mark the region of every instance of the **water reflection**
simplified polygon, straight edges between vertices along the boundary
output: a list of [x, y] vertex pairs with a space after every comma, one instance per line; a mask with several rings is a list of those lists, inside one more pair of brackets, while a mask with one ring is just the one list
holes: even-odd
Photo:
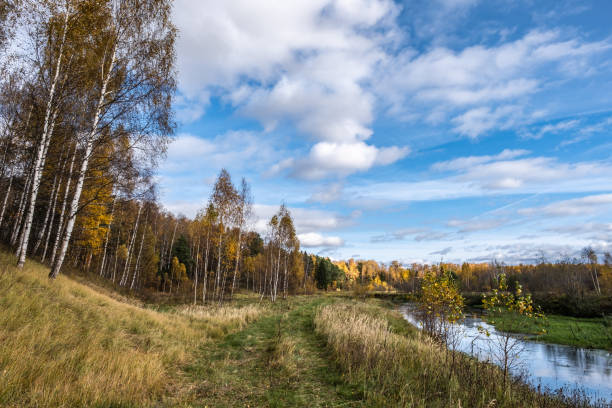
[[[585, 349], [569, 346], [536, 342], [525, 339], [520, 339], [522, 350], [520, 356], [521, 365], [511, 368], [511, 372], [518, 374], [525, 372], [529, 374], [530, 380], [534, 385], [540, 384], [551, 389], [582, 390], [589, 396], [596, 399], [602, 399], [612, 403], [612, 354], [604, 350]], [[475, 356], [481, 360], [495, 362], [494, 356], [491, 352], [491, 345], [500, 339], [499, 332], [492, 326], [478, 318], [472, 316], [466, 318], [462, 323], [455, 326], [461, 333], [456, 349]], [[415, 316], [413, 304], [404, 304], [400, 309], [406, 320], [418, 327], [419, 323]], [[478, 329], [478, 325], [489, 331], [490, 337], [485, 336]]]

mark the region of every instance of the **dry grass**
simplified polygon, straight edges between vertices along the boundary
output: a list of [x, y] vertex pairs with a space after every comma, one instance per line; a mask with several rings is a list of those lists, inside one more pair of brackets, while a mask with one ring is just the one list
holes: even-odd
[[338, 364], [352, 383], [361, 384], [368, 406], [453, 407], [550, 407], [589, 406], [581, 397], [565, 398], [539, 394], [516, 379], [509, 388], [503, 388], [503, 375], [497, 367], [478, 362], [458, 352], [453, 359], [451, 354], [421, 335], [404, 335], [393, 332], [383, 310], [372, 306], [356, 303], [337, 303], [320, 308], [315, 318], [315, 328], [326, 340]]
[[36, 263], [27, 263], [23, 270], [14, 269], [14, 258], [0, 252], [0, 406], [28, 406], [61, 407], [86, 406], [148, 406], [166, 401], [169, 391], [176, 387], [180, 369], [191, 358], [197, 347], [209, 337], [241, 327], [258, 316], [258, 309], [251, 307], [235, 310], [228, 307], [209, 310], [202, 308], [189, 312], [161, 313], [118, 300], [64, 276], [52, 282], [47, 279], [48, 269]]
[[226, 306], [181, 306], [175, 309], [175, 313], [181, 316], [186, 316], [197, 319], [206, 324], [209, 336], [214, 337], [222, 337], [228, 333], [240, 330], [250, 323], [260, 317], [263, 311], [262, 307], [255, 305], [246, 305], [242, 307]]

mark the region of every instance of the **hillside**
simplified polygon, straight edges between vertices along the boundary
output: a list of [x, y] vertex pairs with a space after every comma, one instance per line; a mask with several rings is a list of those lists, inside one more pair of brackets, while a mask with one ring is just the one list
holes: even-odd
[[164, 401], [181, 386], [177, 383], [181, 367], [192, 359], [199, 346], [230, 331], [238, 328], [258, 315], [259, 311], [256, 307], [216, 309], [212, 311], [190, 308], [176, 309], [169, 313], [163, 313], [141, 307], [127, 299], [119, 300], [110, 296], [104, 289], [87, 286], [68, 277], [61, 276], [55, 281], [47, 280], [48, 268], [30, 261], [23, 270], [17, 271], [12, 258], [3, 253], [0, 262], [0, 354], [0, 406], [144, 406], [156, 401]]

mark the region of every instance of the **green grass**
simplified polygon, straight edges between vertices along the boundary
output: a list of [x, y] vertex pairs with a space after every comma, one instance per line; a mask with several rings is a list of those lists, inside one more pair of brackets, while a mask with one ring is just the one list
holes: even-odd
[[189, 395], [182, 399], [192, 406], [237, 407], [364, 407], [359, 387], [344, 382], [341, 373], [330, 358], [324, 342], [314, 331], [313, 320], [318, 306], [335, 302], [331, 297], [315, 297], [297, 296], [273, 305], [268, 305], [269, 313], [240, 332], [228, 335], [221, 341], [202, 346], [199, 357], [185, 370], [193, 387]]
[[[553, 315], [549, 315], [542, 321], [525, 318], [518, 318], [511, 315], [503, 315], [491, 320], [497, 329], [513, 332], [533, 335], [536, 340], [544, 342], [570, 345], [579, 347], [590, 348], [604, 349], [612, 351], [612, 317], [600, 318], [577, 318], [565, 316]], [[541, 329], [545, 329], [545, 333], [541, 334]]]
[[[12, 256], [0, 252], [0, 407], [15, 407], [351, 407], [533, 406], [544, 407], [572, 406], [547, 397], [542, 397], [517, 382], [511, 393], [499, 388], [499, 369], [462, 356], [450, 370], [448, 354], [425, 338], [396, 312], [393, 303], [378, 299], [360, 301], [337, 295], [295, 296], [273, 303], [251, 294], [239, 294], [232, 303], [222, 307], [196, 307], [172, 304], [148, 305], [78, 278], [61, 276], [54, 282], [46, 278], [48, 269], [31, 261], [24, 270], [16, 270]], [[367, 359], [360, 358], [359, 350], [366, 351]]]

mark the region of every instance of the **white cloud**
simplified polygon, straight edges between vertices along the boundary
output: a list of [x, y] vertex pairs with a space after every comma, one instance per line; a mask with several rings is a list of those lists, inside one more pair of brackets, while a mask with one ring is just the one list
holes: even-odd
[[576, 128], [580, 124], [580, 120], [568, 120], [552, 124], [548, 124], [543, 126], [536, 132], [527, 132], [521, 135], [525, 138], [534, 139], [539, 139], [548, 134], [556, 134]]
[[[346, 188], [346, 195], [355, 197], [355, 201], [378, 201], [387, 202], [446, 200], [469, 197], [481, 197], [504, 194], [569, 193], [581, 193], [607, 191], [612, 183], [612, 163], [603, 161], [564, 163], [550, 157], [538, 157], [510, 160], [492, 160], [493, 156], [472, 156], [439, 163], [431, 167], [437, 170], [456, 170], [455, 174], [442, 178], [411, 182], [377, 182], [351, 186]], [[527, 152], [517, 151], [507, 151], [504, 155], [510, 157], [514, 154], [519, 155]]]
[[[365, 84], [375, 76], [375, 68], [383, 61], [391, 57], [386, 50], [400, 34], [395, 22], [399, 7], [391, 0], [315, 0], [284, 2], [269, 0], [254, 2], [246, 0], [224, 1], [203, 1], [177, 0], [174, 19], [181, 30], [178, 45], [179, 88], [187, 99], [199, 104], [212, 94], [221, 96], [243, 114], [258, 119], [268, 132], [284, 121], [292, 121], [301, 132], [318, 141], [313, 147], [309, 159], [317, 159], [329, 154], [330, 150], [341, 151], [351, 150], [357, 155], [354, 162], [345, 159], [335, 164], [306, 174], [297, 158], [295, 174], [315, 178], [335, 174], [346, 175], [378, 165], [389, 164], [405, 156], [405, 148], [378, 148], [363, 142], [372, 135], [371, 127], [375, 97]], [[186, 107], [182, 117], [193, 118], [203, 110]]]
[[297, 162], [293, 174], [299, 178], [310, 179], [318, 179], [333, 175], [346, 175], [361, 171], [365, 171], [375, 165], [388, 165], [408, 155], [410, 150], [406, 147], [393, 147], [377, 148], [362, 142], [346, 143], [340, 143], [320, 142], [313, 146], [308, 157]]
[[[293, 207], [288, 207], [292, 217], [298, 234], [304, 234], [314, 232], [319, 232], [325, 230], [336, 230], [351, 225], [356, 217], [360, 215], [359, 213], [354, 213], [349, 216], [340, 215], [332, 212], [321, 210]], [[265, 233], [267, 228], [267, 224], [271, 218], [278, 210], [278, 206], [259, 204], [254, 204], [253, 210], [257, 220], [254, 227], [260, 233]]]
[[476, 183], [486, 189], [499, 190], [509, 190], [516, 189], [526, 186], [540, 186], [554, 190], [554, 186], [550, 186], [551, 181], [561, 183], [570, 181], [583, 180], [588, 181], [589, 179], [596, 180], [598, 176], [608, 178], [612, 167], [607, 163], [592, 162], [562, 163], [553, 158], [543, 157], [535, 157], [522, 159], [499, 161], [473, 166], [463, 174], [456, 177], [460, 180]]
[[455, 117], [452, 121], [455, 125], [454, 130], [458, 133], [465, 135], [471, 138], [475, 138], [493, 129], [500, 129], [505, 130], [510, 128], [524, 120], [525, 115], [521, 107], [517, 105], [506, 105], [493, 109], [486, 107], [482, 107], [471, 109], [466, 112]]
[[600, 194], [598, 195], [593, 195], [572, 199], [560, 201], [538, 208], [528, 208], [519, 210], [519, 214], [528, 215], [568, 216], [594, 215], [612, 209], [612, 194]]
[[529, 154], [531, 151], [520, 149], [504, 149], [502, 152], [496, 155], [471, 156], [467, 157], [463, 157], [447, 161], [438, 162], [432, 165], [432, 169], [440, 171], [465, 170], [477, 165], [491, 162], [499, 160], [505, 160], [512, 159]]
[[318, 233], [311, 232], [313, 233], [298, 234], [298, 238], [302, 247], [310, 248], [315, 247], [337, 247], [344, 246], [344, 241], [340, 237], [334, 236], [324, 236]]
[[308, 200], [308, 202], [313, 202], [328, 203], [339, 200], [342, 196], [344, 187], [343, 184], [338, 182], [339, 183], [333, 183], [325, 186], [318, 191], [312, 194], [312, 195]]
[[447, 224], [447, 226], [457, 228], [459, 233], [463, 233], [472, 232], [495, 229], [505, 224], [508, 220], [500, 219], [487, 219], [481, 220], [477, 219], [463, 220], [455, 220], [450, 220]]
[[279, 153], [273, 146], [269, 137], [262, 137], [255, 132], [243, 131], [230, 131], [210, 139], [206, 139], [187, 133], [179, 134], [173, 142], [168, 146], [167, 159], [160, 168], [166, 174], [190, 172], [199, 174], [203, 169], [211, 170], [216, 174], [221, 167], [229, 167], [239, 170], [246, 168], [253, 169], [267, 167], [276, 158]]
[[378, 91], [385, 95], [393, 112], [406, 112], [409, 106], [426, 106], [438, 112], [438, 118], [443, 111], [454, 116], [453, 121], [457, 132], [474, 138], [495, 129], [507, 129], [519, 123], [526, 123], [533, 119], [533, 114], [527, 113], [528, 96], [549, 85], [546, 81], [553, 78], [583, 76], [574, 68], [586, 65], [592, 56], [610, 49], [611, 45], [608, 41], [592, 42], [565, 38], [560, 31], [533, 31], [516, 40], [488, 47], [476, 45], [457, 51], [444, 47], [436, 47], [420, 55], [413, 50], [405, 50], [396, 58], [388, 60]]
[[440, 255], [444, 256], [452, 252], [453, 247], [446, 247], [446, 248], [436, 251], [430, 253], [430, 255]]
[[408, 237], [412, 237], [416, 242], [431, 241], [437, 241], [449, 238], [450, 234], [447, 232], [433, 230], [429, 228], [406, 228], [387, 233], [371, 237], [370, 242], [376, 243], [396, 241], [400, 241], [405, 239]]

